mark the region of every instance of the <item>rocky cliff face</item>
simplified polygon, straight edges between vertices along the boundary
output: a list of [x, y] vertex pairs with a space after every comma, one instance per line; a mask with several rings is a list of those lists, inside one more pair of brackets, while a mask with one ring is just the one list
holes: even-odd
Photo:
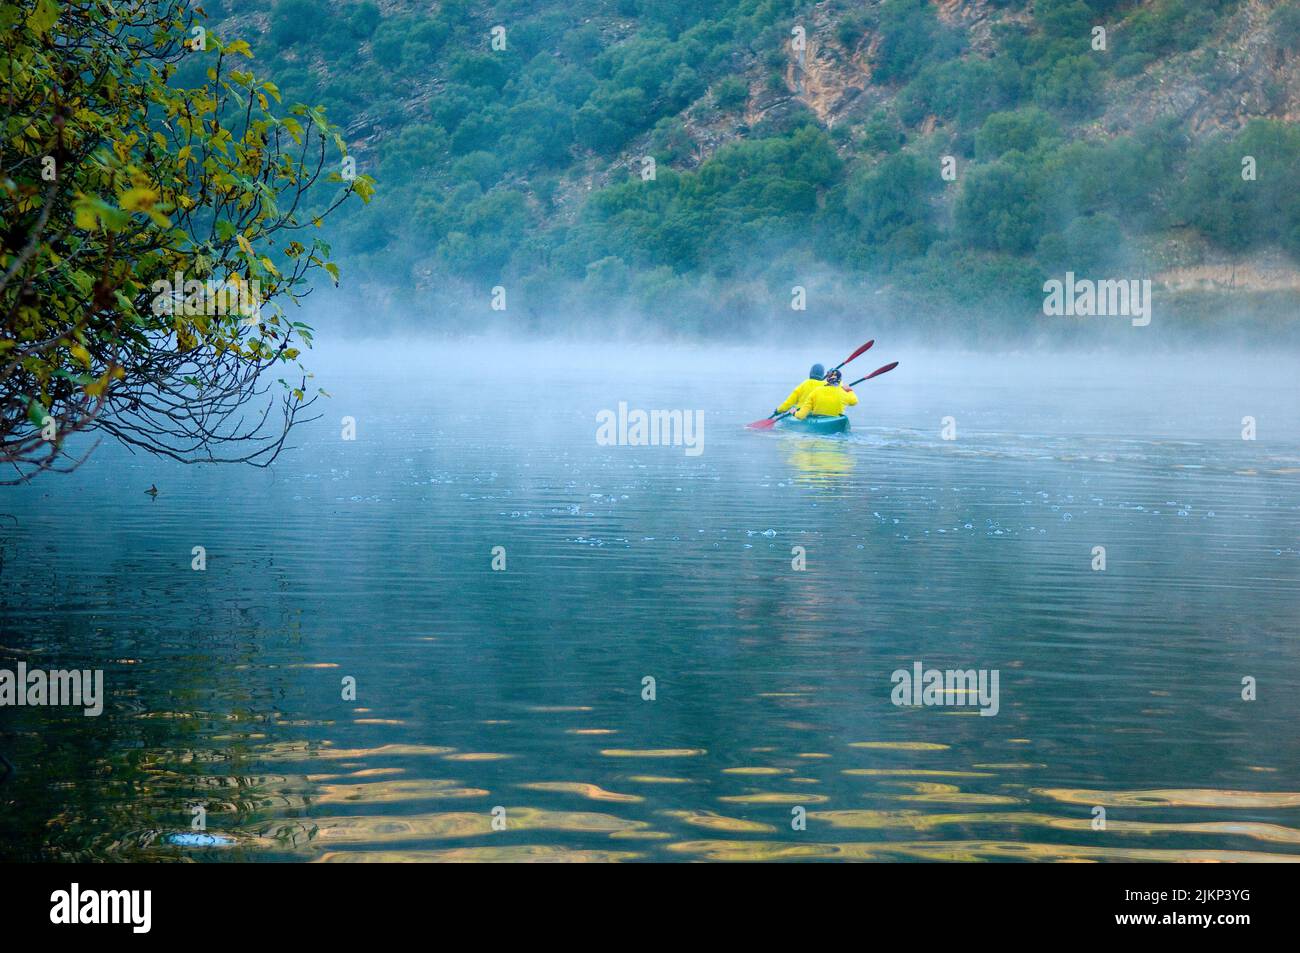
[[1109, 104], [1096, 126], [1101, 132], [1122, 132], [1166, 116], [1182, 121], [1193, 135], [1202, 136], [1216, 131], [1238, 129], [1254, 117], [1294, 121], [1300, 113], [1300, 62], [1278, 44], [1268, 22], [1277, 5], [1253, 0], [1244, 0], [1197, 49], [1160, 59], [1138, 76], [1115, 83], [1108, 96]]

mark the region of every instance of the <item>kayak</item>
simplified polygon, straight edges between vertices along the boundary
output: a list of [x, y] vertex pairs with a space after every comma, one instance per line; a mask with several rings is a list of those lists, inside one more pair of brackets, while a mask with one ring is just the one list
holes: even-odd
[[803, 420], [790, 416], [782, 419], [776, 425], [779, 429], [792, 432], [814, 434], [831, 434], [847, 432], [850, 428], [848, 416], [842, 415], [831, 416], [811, 415]]

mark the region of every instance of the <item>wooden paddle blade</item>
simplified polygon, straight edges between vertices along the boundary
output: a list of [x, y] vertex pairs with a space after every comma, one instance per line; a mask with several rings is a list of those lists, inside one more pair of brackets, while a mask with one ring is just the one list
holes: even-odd
[[874, 344], [874, 338], [860, 347], [847, 358], [837, 366], [837, 369], [846, 365], [871, 348]]

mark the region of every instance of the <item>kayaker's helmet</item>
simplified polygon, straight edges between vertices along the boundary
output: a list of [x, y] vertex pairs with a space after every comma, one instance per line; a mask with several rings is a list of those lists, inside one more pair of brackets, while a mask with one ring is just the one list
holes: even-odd
[[842, 378], [841, 371], [833, 369], [826, 374], [824, 379], [826, 384], [831, 385], [838, 384]]
[[824, 378], [824, 367], [819, 363], [815, 363], [811, 368], [809, 372], [809, 378], [820, 380]]

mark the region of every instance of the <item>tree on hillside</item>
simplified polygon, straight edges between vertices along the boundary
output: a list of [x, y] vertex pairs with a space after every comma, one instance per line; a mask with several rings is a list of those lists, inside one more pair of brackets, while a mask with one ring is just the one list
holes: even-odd
[[[133, 447], [186, 462], [247, 462], [265, 466], [277, 455], [298, 415], [312, 403], [298, 349], [310, 343], [310, 328], [287, 319], [277, 302], [304, 296], [315, 271], [324, 270], [337, 280], [328, 245], [307, 233], [353, 193], [367, 201], [374, 184], [346, 164], [346, 147], [319, 110], [301, 106], [278, 112], [279, 89], [237, 65], [252, 53], [243, 41], [224, 42], [204, 30], [183, 0], [110, 4], [94, 0], [22, 0], [0, 8], [0, 94], [4, 98], [0, 153], [0, 459], [11, 473], [0, 482], [14, 483], [44, 470], [76, 466], [63, 447], [69, 434], [100, 430]], [[207, 83], [189, 90], [168, 85], [180, 62], [194, 56], [205, 62]], [[276, 367], [296, 380], [271, 379]]]

